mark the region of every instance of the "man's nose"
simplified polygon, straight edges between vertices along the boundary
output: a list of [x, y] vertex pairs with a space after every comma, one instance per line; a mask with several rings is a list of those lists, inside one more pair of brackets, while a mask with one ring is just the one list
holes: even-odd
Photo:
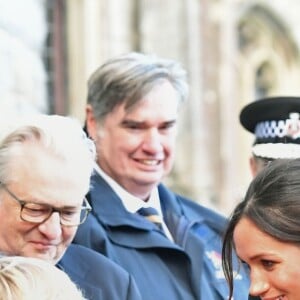
[[143, 143], [143, 150], [149, 152], [155, 152], [162, 151], [163, 148], [162, 143], [162, 139], [161, 134], [160, 134], [158, 129], [154, 128], [153, 128], [151, 129], [150, 129], [145, 133]]
[[62, 228], [60, 222], [60, 216], [59, 212], [53, 212], [48, 219], [39, 225], [39, 230], [50, 239], [55, 239], [60, 236], [62, 232]]

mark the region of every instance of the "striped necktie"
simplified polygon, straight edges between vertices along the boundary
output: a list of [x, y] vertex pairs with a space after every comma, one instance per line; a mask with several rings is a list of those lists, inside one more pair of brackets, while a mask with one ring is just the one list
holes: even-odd
[[162, 222], [160, 217], [156, 209], [152, 207], [143, 207], [137, 211], [137, 213], [144, 217], [148, 220], [153, 223], [160, 229], [162, 229]]

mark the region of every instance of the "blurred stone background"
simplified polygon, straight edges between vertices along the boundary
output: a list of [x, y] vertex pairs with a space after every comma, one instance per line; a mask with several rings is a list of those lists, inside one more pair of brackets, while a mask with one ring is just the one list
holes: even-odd
[[191, 196], [198, 202], [214, 208], [227, 215], [242, 196], [251, 179], [248, 165], [252, 136], [241, 128], [237, 119], [242, 106], [261, 97], [279, 95], [300, 95], [300, 73], [299, 62], [300, 28], [298, 24], [300, 8], [300, 1], [293, 0], [146, 0], [0, 0], [0, 131], [8, 119], [35, 112], [53, 113], [77, 117], [83, 123], [86, 98], [86, 83], [89, 76], [102, 62], [114, 55], [130, 51], [141, 51], [179, 60], [189, 71], [190, 98], [182, 113], [175, 166], [172, 175], [165, 182], [179, 192]]

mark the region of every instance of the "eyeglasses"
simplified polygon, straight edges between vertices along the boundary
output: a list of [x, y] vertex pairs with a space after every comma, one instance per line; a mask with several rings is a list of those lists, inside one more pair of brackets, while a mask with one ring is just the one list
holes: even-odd
[[21, 207], [20, 214], [20, 218], [24, 221], [34, 223], [42, 223], [49, 219], [54, 212], [58, 212], [60, 216], [60, 225], [68, 227], [77, 226], [85, 222], [89, 213], [92, 209], [86, 198], [84, 198], [83, 205], [80, 209], [71, 207], [69, 208], [56, 208], [46, 204], [37, 203], [24, 201], [20, 199], [12, 192], [8, 189], [6, 185], [0, 182], [0, 186], [15, 200], [19, 203]]

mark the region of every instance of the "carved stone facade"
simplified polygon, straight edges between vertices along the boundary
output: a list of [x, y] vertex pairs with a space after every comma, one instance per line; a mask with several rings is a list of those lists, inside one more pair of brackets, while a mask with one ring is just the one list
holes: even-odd
[[[249, 102], [266, 95], [300, 95], [300, 76], [299, 55], [300, 33], [297, 14], [300, 8], [300, 3], [296, 0], [163, 0], [49, 0], [60, 4], [63, 30], [62, 41], [66, 50], [63, 70], [67, 95], [65, 113], [75, 116], [83, 121], [86, 92], [86, 81], [93, 70], [110, 56], [129, 51], [142, 51], [176, 59], [182, 62], [189, 72], [190, 98], [182, 113], [177, 150], [177, 160], [171, 177], [165, 181], [178, 191], [190, 196], [200, 203], [214, 207], [227, 214], [236, 202], [240, 200], [251, 178], [248, 163], [252, 136], [243, 130], [239, 124], [238, 117], [241, 107]], [[27, 7], [22, 10], [22, 16], [32, 22], [22, 22], [22, 18], [16, 18], [12, 7], [22, 7], [23, 0], [10, 1], [0, 0], [0, 54], [1, 66], [5, 66], [5, 72], [1, 71], [0, 81], [1, 111], [8, 105], [12, 110], [20, 108], [21, 98], [28, 100], [29, 105], [43, 111], [55, 100], [50, 97], [48, 101], [45, 92], [46, 88], [45, 69], [42, 65], [41, 50], [46, 35], [45, 0], [26, 0]], [[30, 35], [20, 35], [20, 31], [14, 31], [15, 26], [21, 29], [28, 28]], [[3, 6], [12, 11], [9, 15], [2, 10]], [[20, 59], [12, 59], [14, 55]]]
[[10, 1], [0, 0], [0, 64], [1, 68], [0, 75], [0, 96], [1, 124], [14, 115], [22, 115], [29, 112], [40, 111], [47, 112], [47, 99], [46, 82], [47, 78], [42, 58], [44, 43], [46, 37], [47, 27], [44, 8], [44, 1], [28, 0], [29, 1], [15, 0]]

